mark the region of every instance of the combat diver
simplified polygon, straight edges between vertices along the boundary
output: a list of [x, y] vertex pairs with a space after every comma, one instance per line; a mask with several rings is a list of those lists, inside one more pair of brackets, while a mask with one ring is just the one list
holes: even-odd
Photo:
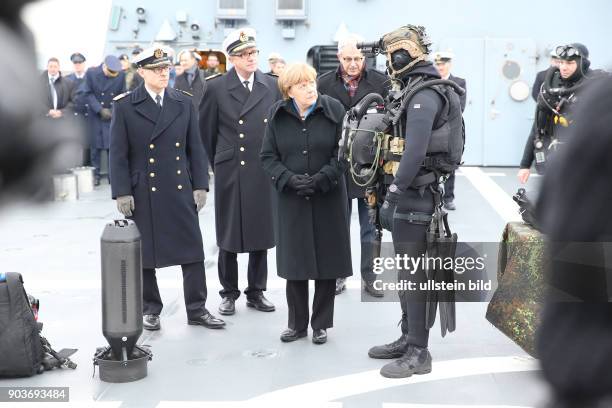
[[[423, 27], [407, 25], [391, 32], [382, 37], [379, 43], [380, 51], [386, 53], [388, 74], [396, 85], [385, 103], [385, 109], [397, 109], [395, 117], [400, 119], [394, 125], [394, 133], [404, 139], [406, 147], [399, 159], [395, 158], [395, 164], [378, 217], [382, 227], [391, 231], [395, 253], [402, 256], [421, 257], [428, 251], [428, 235], [431, 230], [432, 220], [437, 214], [444, 214], [442, 207], [442, 182], [459, 164], [463, 148], [464, 139], [459, 94], [463, 91], [457, 84], [441, 80], [438, 72], [431, 62], [427, 60], [431, 44]], [[427, 310], [431, 305], [425, 292], [399, 291], [402, 313], [401, 326], [402, 336], [392, 343], [371, 348], [368, 353], [371, 358], [395, 360], [382, 367], [380, 375], [391, 378], [400, 378], [429, 373], [432, 368], [432, 358], [428, 349], [429, 329], [433, 323]], [[428, 280], [425, 269], [417, 269], [414, 274], [407, 270], [398, 270], [398, 281], [410, 280], [417, 285]], [[454, 329], [454, 307], [453, 303], [452, 319], [444, 323], [443, 334]]]
[[526, 143], [517, 176], [520, 182], [524, 184], [529, 179], [531, 166], [535, 163], [535, 168], [538, 174], [544, 174], [547, 163], [554, 152], [566, 142], [564, 136], [572, 122], [572, 107], [576, 102], [581, 89], [588, 79], [600, 74], [590, 69], [589, 53], [587, 47], [579, 43], [571, 44], [557, 47], [555, 51], [559, 61], [559, 65], [550, 67], [546, 73], [543, 84], [538, 95], [534, 123]]

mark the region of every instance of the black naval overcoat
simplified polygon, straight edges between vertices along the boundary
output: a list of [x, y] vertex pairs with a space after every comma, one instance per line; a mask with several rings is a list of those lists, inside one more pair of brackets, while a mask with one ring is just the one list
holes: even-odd
[[[275, 189], [274, 211], [275, 219], [277, 272], [280, 277], [291, 280], [328, 279], [344, 278], [352, 275], [347, 196], [344, 173], [347, 166], [338, 160], [338, 147], [345, 110], [340, 102], [326, 95], [319, 95], [314, 110], [302, 121], [293, 106], [293, 100], [280, 101], [273, 106], [261, 153], [261, 160], [268, 176], [268, 181]], [[317, 193], [309, 199], [298, 195], [285, 184], [293, 174], [308, 174], [313, 176], [318, 173], [324, 174], [330, 190]]]
[[90, 127], [90, 144], [92, 148], [99, 149], [109, 149], [110, 139], [110, 121], [103, 120], [99, 115], [100, 111], [104, 108], [112, 109], [113, 99], [125, 91], [125, 75], [122, 71], [115, 77], [105, 77], [102, 65], [88, 69], [78, 91], [82, 96], [83, 101], [87, 104], [89, 111], [88, 115]]
[[178, 90], [166, 87], [161, 113], [142, 83], [130, 94], [115, 101], [111, 130], [110, 161], [112, 198], [133, 194], [135, 202], [133, 218], [142, 236], [142, 254], [143, 268], [155, 268], [199, 262], [204, 259], [202, 238], [193, 193], [193, 189], [208, 189], [208, 176], [204, 151], [197, 127], [197, 114], [190, 97]]
[[227, 74], [207, 79], [207, 89], [200, 105], [200, 128], [206, 151], [214, 171], [215, 207], [215, 216], [217, 245], [226, 251], [238, 253], [269, 249], [274, 246], [274, 240], [271, 203], [271, 186], [263, 170], [259, 157], [270, 107], [281, 98], [276, 79], [259, 71], [255, 72], [252, 92], [248, 91], [240, 81], [235, 69], [231, 69]]

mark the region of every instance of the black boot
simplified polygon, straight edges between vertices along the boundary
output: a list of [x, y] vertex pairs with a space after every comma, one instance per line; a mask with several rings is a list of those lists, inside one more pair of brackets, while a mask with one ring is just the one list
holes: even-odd
[[389, 378], [404, 378], [412, 376], [414, 374], [427, 374], [431, 372], [432, 368], [432, 358], [427, 348], [424, 348], [413, 345], [409, 345], [406, 353], [399, 359], [387, 364], [381, 368], [380, 374], [384, 377]]
[[400, 338], [391, 343], [383, 345], [377, 346], [372, 347], [368, 352], [369, 358], [380, 359], [390, 359], [399, 358], [403, 356], [408, 349], [409, 344], [407, 334], [402, 334]]

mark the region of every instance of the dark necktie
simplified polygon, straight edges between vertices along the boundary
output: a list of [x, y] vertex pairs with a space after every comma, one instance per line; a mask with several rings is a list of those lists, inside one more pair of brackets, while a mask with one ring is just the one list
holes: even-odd
[[243, 81], [243, 83], [244, 85], [247, 90], [248, 91], [250, 92], [249, 86], [249, 82], [250, 81], [247, 80]]
[[190, 72], [188, 72], [187, 75], [188, 82], [189, 86], [191, 86], [193, 82], [194, 78], [194, 73]]
[[51, 79], [50, 77], [49, 83], [52, 101], [53, 109], [57, 109], [58, 102], [58, 98], [57, 91], [54, 85], [56, 78], [52, 77]]
[[160, 95], [158, 93], [155, 98], [157, 106], [161, 111], [162, 106], [161, 101], [162, 99]]

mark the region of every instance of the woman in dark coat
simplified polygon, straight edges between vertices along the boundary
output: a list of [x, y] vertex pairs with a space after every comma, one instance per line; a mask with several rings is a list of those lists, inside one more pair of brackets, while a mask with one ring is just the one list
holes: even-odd
[[315, 280], [315, 288], [311, 324], [313, 331], [313, 342], [317, 344], [325, 343], [327, 336], [326, 329], [333, 326], [333, 313], [335, 290], [335, 279], [352, 276], [346, 190], [343, 176], [345, 165], [337, 160], [337, 154], [343, 117], [345, 112], [341, 103], [330, 97], [316, 94], [316, 71], [306, 63], [290, 65], [280, 76], [278, 84], [284, 99], [272, 105], [261, 153], [263, 166], [275, 190], [273, 194], [277, 267], [278, 275], [287, 280], [286, 293], [289, 311], [288, 328], [281, 335], [281, 341], [290, 342], [306, 336], [309, 316], [308, 295], [308, 280]]

